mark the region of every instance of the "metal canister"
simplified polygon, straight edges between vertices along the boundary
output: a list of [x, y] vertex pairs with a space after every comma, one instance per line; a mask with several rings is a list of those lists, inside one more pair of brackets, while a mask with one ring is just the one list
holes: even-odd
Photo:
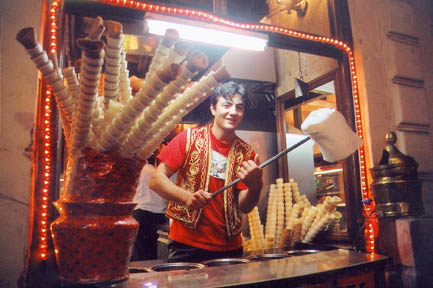
[[396, 133], [390, 131], [385, 138], [386, 145], [380, 163], [376, 166], [370, 169], [373, 177], [373, 182], [371, 185], [376, 205], [376, 215], [379, 217], [394, 217], [424, 215], [424, 208], [422, 200], [422, 183], [417, 174], [418, 163], [413, 158], [402, 153], [395, 146], [397, 139]]

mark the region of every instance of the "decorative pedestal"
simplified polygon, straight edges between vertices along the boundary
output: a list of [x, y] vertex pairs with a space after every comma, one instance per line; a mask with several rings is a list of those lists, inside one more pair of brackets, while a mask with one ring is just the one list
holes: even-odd
[[54, 203], [61, 216], [53, 222], [51, 226], [60, 280], [72, 283], [94, 283], [119, 281], [128, 277], [128, 266], [138, 228], [138, 222], [130, 215], [136, 204], [134, 203], [117, 203], [65, 202], [59, 201]]
[[120, 281], [129, 277], [128, 267], [138, 228], [138, 222], [130, 215], [136, 204], [132, 203], [139, 175], [144, 161], [136, 159], [124, 159], [116, 153], [99, 153], [90, 149], [85, 149], [80, 157], [68, 162], [65, 185], [65, 191], [60, 200], [54, 203], [61, 216], [51, 224], [51, 229], [55, 251], [58, 270], [60, 280], [69, 284], [85, 284], [110, 283]]
[[433, 287], [433, 277], [431, 271], [433, 263], [433, 236], [431, 232], [433, 228], [433, 218], [421, 216], [425, 213], [422, 197], [422, 182], [418, 177], [417, 169], [419, 164], [411, 157], [400, 152], [395, 145], [397, 138], [395, 132], [389, 132], [386, 136], [386, 145], [379, 165], [371, 169], [374, 180], [371, 185], [376, 203], [376, 214], [378, 218], [379, 230], [377, 252], [393, 257], [393, 265], [387, 266], [388, 287]]
[[416, 217], [392, 218], [391, 217], [379, 218], [379, 230], [378, 253], [390, 256], [393, 260], [393, 264], [387, 268], [389, 287], [433, 287], [433, 275], [431, 272], [433, 265], [433, 217], [421, 217]]

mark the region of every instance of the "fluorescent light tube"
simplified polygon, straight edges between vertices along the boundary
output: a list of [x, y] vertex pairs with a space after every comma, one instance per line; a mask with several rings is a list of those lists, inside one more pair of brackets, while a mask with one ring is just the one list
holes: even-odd
[[147, 18], [146, 17], [148, 33], [159, 35], [164, 35], [166, 30], [170, 28], [177, 30], [181, 39], [228, 47], [260, 51], [264, 51], [267, 43], [267, 35], [257, 34], [259, 36], [250, 36], [248, 32], [240, 31], [242, 32], [231, 32], [236, 30], [234, 29], [220, 30], [213, 28], [206, 27], [206, 23], [199, 23], [195, 24], [174, 22], [177, 21], [186, 21], [183, 19], [170, 20], [162, 19], [157, 19], [151, 17]]

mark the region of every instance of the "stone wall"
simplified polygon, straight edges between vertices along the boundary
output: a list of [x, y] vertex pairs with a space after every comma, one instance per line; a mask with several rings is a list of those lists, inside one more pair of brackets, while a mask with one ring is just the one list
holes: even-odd
[[387, 132], [392, 131], [396, 132], [398, 140], [396, 145], [401, 152], [415, 158], [419, 164], [418, 173], [423, 182], [423, 197], [427, 216], [433, 216], [433, 112], [433, 71], [431, 67], [433, 56], [433, 49], [431, 44], [433, 40], [433, 4], [430, 0], [414, 1], [392, 0], [377, 1], [373, 0], [360, 1], [349, 0], [349, 5], [354, 45], [354, 51], [363, 112], [364, 126], [368, 134], [365, 142], [369, 156], [368, 168], [377, 165], [380, 160], [384, 146], [384, 138]]
[[42, 1], [6, 0], [0, 2], [0, 26], [1, 30], [0, 37], [0, 57], [1, 69], [0, 74], [1, 88], [0, 101], [0, 272], [0, 287], [16, 287], [19, 278], [24, 269], [26, 252], [29, 232], [28, 217], [30, 198], [31, 160], [32, 132], [35, 116], [35, 111], [38, 77], [38, 73], [21, 44], [15, 40], [16, 32], [25, 27], [34, 26], [39, 34], [41, 19]]
[[431, 66], [433, 58], [433, 2], [426, 0], [415, 1], [389, 0], [378, 1], [372, 0], [348, 0], [349, 4], [358, 80], [360, 88], [365, 128], [368, 134], [366, 143], [369, 154], [368, 168], [378, 164], [382, 155], [385, 134], [390, 131], [396, 132], [398, 140], [396, 145], [401, 152], [415, 158], [419, 164], [418, 173], [423, 183], [423, 200], [426, 213], [423, 217], [379, 218], [379, 234], [377, 244], [377, 252], [393, 257], [394, 265], [388, 267], [387, 277], [390, 287], [433, 287], [433, 276], [431, 272], [433, 253], [432, 244], [433, 202], [433, 112], [433, 70]]

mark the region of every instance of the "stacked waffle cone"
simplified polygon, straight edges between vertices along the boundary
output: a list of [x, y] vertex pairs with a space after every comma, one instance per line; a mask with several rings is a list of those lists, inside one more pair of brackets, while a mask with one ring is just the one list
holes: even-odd
[[[210, 72], [192, 85], [187, 85], [196, 74], [208, 67], [208, 60], [205, 54], [199, 51], [188, 53], [192, 45], [180, 41], [178, 32], [172, 29], [168, 29], [156, 48], [148, 73], [134, 97], [133, 98], [123, 43], [124, 37], [121, 23], [113, 21], [104, 21], [100, 16], [93, 21], [89, 34], [86, 38], [77, 40], [77, 44], [82, 51], [79, 73], [72, 67], [65, 67], [62, 71], [56, 66], [56, 55], [47, 54], [38, 42], [34, 29], [30, 27], [20, 30], [16, 38], [24, 47], [37, 68], [51, 87], [56, 100], [65, 137], [68, 154], [68, 163], [75, 163], [75, 159], [81, 156], [83, 150], [89, 148], [101, 153], [117, 153], [127, 159], [149, 157], [163, 140], [175, 127], [186, 114], [208, 97], [219, 84], [228, 80], [230, 76], [225, 68]], [[68, 167], [72, 177], [74, 167]]]
[[250, 234], [251, 238], [247, 241], [244, 237], [244, 250], [247, 251], [262, 249], [292, 247], [298, 242], [311, 242], [317, 235], [321, 231], [326, 230], [341, 219], [342, 215], [335, 209], [341, 200], [338, 196], [326, 197], [324, 201], [314, 206], [310, 203], [305, 194], [301, 194], [297, 183], [291, 178], [288, 183], [283, 183], [283, 178], [277, 178], [275, 184], [271, 184], [269, 190], [266, 217], [266, 224], [264, 228], [264, 239], [261, 238], [263, 234], [263, 230], [258, 213], [257, 206], [248, 215]]
[[256, 205], [250, 213], [248, 213], [248, 218], [250, 233], [251, 238], [247, 241], [251, 241], [245, 246], [247, 246], [245, 250], [247, 251], [252, 250], [261, 250], [266, 248], [266, 245], [263, 230], [263, 226], [261, 223], [258, 208]]
[[265, 232], [266, 248], [270, 248], [274, 247], [275, 243], [276, 234], [277, 220], [277, 214], [274, 212], [277, 211], [277, 202], [276, 185], [271, 183], [268, 197], [267, 214], [266, 219]]
[[281, 234], [284, 228], [285, 222], [285, 206], [284, 200], [285, 198], [283, 192], [284, 194], [283, 185], [283, 179], [279, 177], [276, 181], [277, 202], [277, 222], [275, 241], [277, 242], [274, 244], [278, 245]]

